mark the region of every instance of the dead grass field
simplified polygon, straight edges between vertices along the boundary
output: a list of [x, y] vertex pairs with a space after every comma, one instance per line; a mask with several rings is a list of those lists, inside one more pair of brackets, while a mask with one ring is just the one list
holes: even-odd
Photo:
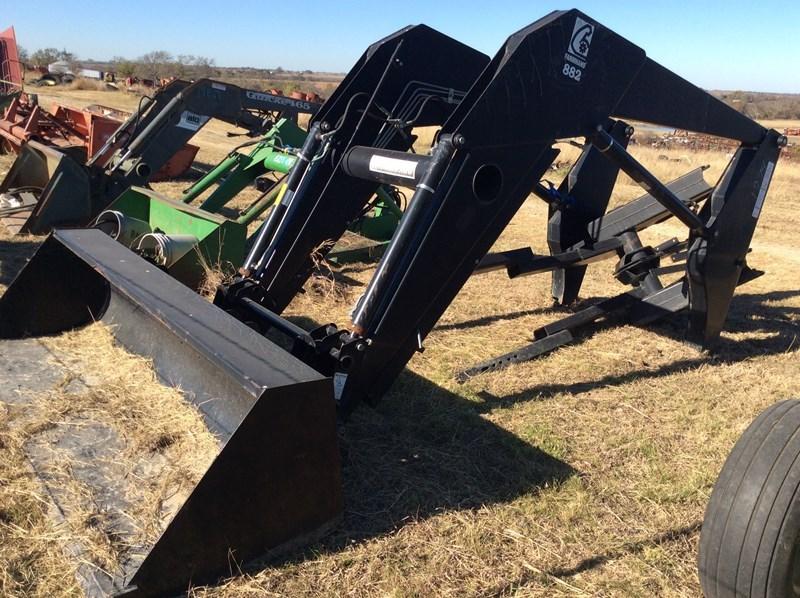
[[[379, 406], [359, 408], [342, 431], [346, 511], [343, 523], [330, 537], [285, 561], [258, 566], [220, 586], [195, 589], [196, 596], [673, 596], [700, 596], [694, 565], [702, 515], [715, 478], [736, 438], [756, 414], [771, 403], [799, 394], [800, 247], [794, 233], [800, 221], [795, 208], [800, 163], [779, 163], [748, 261], [768, 273], [739, 290], [718, 353], [706, 355], [682, 342], [683, 320], [643, 329], [628, 326], [610, 329], [547, 357], [457, 384], [452, 375], [461, 368], [528, 342], [532, 329], [566, 313], [551, 306], [548, 277], [508, 280], [502, 272], [472, 278]], [[105, 568], [124, 550], [99, 531], [91, 500], [68, 517], [66, 527], [53, 532], [40, 488], [26, 465], [22, 450], [43, 427], [72, 418], [95, 418], [116, 430], [124, 442], [120, 465], [131, 472], [143, 454], [162, 454], [169, 475], [147, 481], [140, 496], [130, 497], [146, 536], [159, 521], [161, 500], [187, 488], [210, 456], [210, 437], [176, 391], [160, 386], [146, 361], [112, 345], [108, 331], [99, 326], [40, 341], [59, 355], [67, 374], [58, 390], [33, 397], [37, 409], [22, 408], [0, 395], [0, 594], [7, 596], [78, 596], [74, 575], [81, 562]], [[329, 282], [315, 279], [291, 306], [288, 314], [317, 321], [347, 322], [347, 313], [369, 279], [372, 267], [355, 265], [339, 269], [335, 294]], [[528, 245], [544, 252], [546, 207], [533, 197], [525, 204], [497, 243], [498, 250]], [[0, 283], [6, 286], [37, 240], [0, 238]], [[637, 147], [633, 152], [665, 181], [690, 169], [681, 155]], [[611, 279], [612, 261], [590, 267], [582, 295], [609, 296], [623, 289]], [[693, 165], [711, 164], [706, 178], [713, 182], [727, 159], [720, 153], [687, 154]], [[228, 150], [211, 127], [200, 141], [208, 157]], [[672, 221], [647, 232], [649, 241], [685, 233]], [[63, 546], [78, 537], [90, 549], [80, 558], [66, 558]], [[616, 201], [628, 201], [641, 190], [623, 177]], [[76, 101], [112, 103], [111, 96], [87, 98], [70, 91]], [[69, 464], [63, 464], [59, 474], [68, 486]]]

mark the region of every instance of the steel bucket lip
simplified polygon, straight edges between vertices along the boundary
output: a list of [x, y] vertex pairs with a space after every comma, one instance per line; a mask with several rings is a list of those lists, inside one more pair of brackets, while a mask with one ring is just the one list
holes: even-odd
[[[315, 370], [200, 296], [153, 265], [138, 256], [100, 231], [93, 229], [61, 229], [53, 232], [52, 236], [107, 280], [111, 291], [118, 294], [148, 313], [184, 342], [190, 343], [210, 359], [223, 360], [229, 370], [259, 390], [274, 386], [265, 377], [275, 373], [275, 368], [264, 369], [263, 365], [278, 354], [286, 366], [297, 374], [293, 377], [285, 376], [279, 385], [324, 378]], [[237, 359], [233, 359], [218, 347], [221, 338], [235, 351]], [[206, 314], [212, 315], [211, 323], [201, 321]], [[168, 302], [163, 297], [179, 298]]]

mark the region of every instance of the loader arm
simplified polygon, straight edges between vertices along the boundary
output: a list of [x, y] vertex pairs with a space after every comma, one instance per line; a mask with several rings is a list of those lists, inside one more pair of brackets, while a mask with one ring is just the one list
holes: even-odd
[[[783, 139], [647, 58], [643, 50], [576, 10], [554, 12], [511, 36], [444, 124], [429, 156], [409, 156], [377, 146], [351, 146], [344, 158], [344, 171], [375, 182], [392, 181], [392, 176], [369, 168], [377, 156], [395, 160], [396, 169], [412, 173], [416, 188], [409, 207], [366, 290], [354, 308], [351, 330], [343, 331], [330, 327], [316, 332], [315, 350], [297, 344], [296, 353], [337, 379], [337, 399], [343, 412], [362, 399], [375, 400], [391, 385], [481, 260], [539, 181], [558, 153], [553, 147], [557, 139], [585, 137], [593, 160], [609, 169], [602, 184], [609, 194], [618, 170], [626, 172], [689, 229], [687, 274], [676, 292], [688, 299], [691, 337], [704, 344], [711, 343], [720, 332], [734, 290], [746, 265], [744, 261]], [[739, 140], [742, 144], [699, 214], [626, 153], [625, 127], [612, 117], [625, 117]], [[222, 288], [217, 301], [281, 330], [281, 323], [262, 309]], [[629, 250], [635, 251], [636, 240], [631, 239]]]
[[34, 144], [15, 163], [0, 187], [0, 192], [33, 185], [41, 189], [28, 211], [17, 218], [23, 221], [17, 228], [22, 232], [42, 234], [57, 226], [87, 225], [124, 191], [132, 186], [144, 186], [210, 119], [217, 119], [248, 130], [251, 134], [262, 135], [281, 117], [293, 118], [302, 113], [313, 114], [320, 106], [313, 102], [244, 89], [237, 86], [208, 79], [202, 79], [192, 83], [179, 80], [170, 83], [152, 98], [143, 98], [140, 108], [112, 134], [106, 143], [85, 166], [65, 161], [63, 155], [55, 150]]
[[442, 125], [488, 62], [488, 57], [424, 25], [408, 27], [371, 45], [312, 121], [309, 134], [298, 161], [288, 176], [279, 202], [261, 228], [245, 262], [245, 270], [257, 284], [251, 291], [261, 303], [278, 312], [282, 311], [299, 291], [313, 269], [315, 263], [359, 216], [378, 188], [378, 182], [351, 177], [341, 169], [341, 162], [347, 150], [354, 145], [367, 144], [406, 153], [415, 141], [411, 130], [416, 126]]
[[167, 96], [148, 106], [131, 139], [120, 148], [105, 166], [106, 173], [113, 176], [115, 186], [141, 185], [195, 135], [210, 119], [217, 119], [238, 127], [242, 127], [255, 134], [261, 134], [270, 128], [277, 120], [276, 115], [295, 117], [300, 113], [313, 114], [320, 106], [315, 103], [241, 88], [237, 86], [208, 79], [203, 79], [184, 87], [180, 81], [170, 84]]

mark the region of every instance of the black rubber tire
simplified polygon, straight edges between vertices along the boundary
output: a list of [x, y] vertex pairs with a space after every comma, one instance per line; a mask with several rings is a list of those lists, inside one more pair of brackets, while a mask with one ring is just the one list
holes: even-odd
[[800, 400], [787, 400], [770, 406], [753, 421], [737, 442], [722, 469], [707, 506], [700, 539], [698, 566], [701, 585], [706, 598], [783, 598], [800, 597], [800, 468]]

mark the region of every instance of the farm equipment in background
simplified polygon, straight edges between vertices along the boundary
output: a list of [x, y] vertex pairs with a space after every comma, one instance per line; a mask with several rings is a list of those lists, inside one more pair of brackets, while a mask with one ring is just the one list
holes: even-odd
[[105, 146], [106, 142], [119, 127], [120, 121], [86, 110], [72, 108], [54, 103], [50, 111], [45, 110], [39, 105], [37, 96], [23, 93], [13, 99], [0, 120], [0, 145], [5, 150], [19, 154], [26, 142], [33, 140], [51, 146], [62, 148], [84, 161], [95, 154], [98, 149]]
[[[280, 201], [261, 228], [240, 276], [219, 287], [213, 306], [96, 230], [54, 231], [0, 299], [0, 336], [7, 338], [54, 333], [101, 320], [110, 323], [118, 340], [134, 352], [151, 356], [162, 377], [187, 390], [203, 412], [234, 434], [129, 582], [126, 597], [179, 591], [229, 570], [229, 558], [244, 561], [333, 520], [341, 507], [333, 405], [342, 417], [363, 401], [374, 402], [391, 386], [471, 274], [499, 266], [516, 275], [553, 271], [553, 295], [564, 304], [575, 300], [588, 263], [614, 255], [620, 257], [615, 276], [634, 290], [546, 328], [551, 341], [559, 343], [588, 321], [613, 310], [637, 323], [688, 310], [688, 338], [712, 346], [723, 328], [736, 286], [758, 274], [748, 268], [745, 259], [785, 137], [765, 128], [646, 57], [644, 51], [577, 10], [553, 12], [511, 36], [476, 80], [468, 66], [483, 67], [482, 56], [424, 27], [406, 29], [373, 45], [314, 119], [296, 165], [280, 188]], [[308, 331], [278, 315], [306, 280], [312, 248], [341, 232], [379, 185], [401, 181], [415, 189], [399, 227], [345, 328], [328, 323]], [[623, 118], [738, 140], [739, 146], [718, 182], [709, 190], [698, 170], [665, 185], [629, 154], [625, 146], [632, 131]], [[549, 203], [548, 256], [537, 256], [529, 249], [486, 255], [532, 190]], [[577, 136], [587, 140], [580, 158], [560, 187], [546, 187], [539, 182], [559, 153], [554, 143]], [[687, 239], [670, 239], [654, 247], [643, 246], [637, 231], [672, 215], [688, 228]], [[429, 110], [446, 117], [428, 155], [408, 154], [410, 123], [433, 123]], [[642, 186], [648, 195], [608, 212], [608, 203], [620, 170]], [[475, 81], [454, 110], [441, 112], [458, 88]], [[255, 331], [286, 336], [292, 348], [286, 352]], [[337, 140], [336, 133], [350, 118], [359, 121], [353, 133]], [[415, 88], [395, 84], [406, 68], [414, 73]], [[661, 282], [665, 269], [679, 276], [673, 283]], [[438, 70], [438, 85], [419, 83]], [[402, 114], [391, 114], [397, 105], [409, 106]]]
[[[258, 177], [268, 172], [287, 172], [296, 159], [292, 150], [302, 145], [307, 133], [290, 119], [282, 118], [261, 138], [248, 141], [234, 148], [225, 159], [187, 189], [179, 200], [166, 197], [151, 189], [135, 186], [123, 191], [96, 219], [92, 224], [136, 253], [146, 256], [177, 279], [195, 289], [203, 283], [206, 269], [221, 263], [239, 267], [244, 257], [248, 225], [273, 204], [276, 193], [264, 193], [235, 219], [229, 219], [219, 213], [233, 198]], [[199, 207], [188, 205], [213, 188]], [[240, 151], [248, 146], [256, 146], [248, 155]]]
[[[10, 103], [22, 93], [23, 87], [23, 65], [20, 61], [13, 26], [0, 33], [0, 111], [4, 110]], [[0, 150], [3, 146], [0, 142]]]
[[143, 98], [141, 108], [122, 123], [101, 148], [84, 163], [71, 158], [66, 153], [33, 141], [27, 142], [0, 186], [0, 214], [6, 227], [13, 232], [43, 234], [57, 226], [74, 226], [87, 225], [128, 187], [145, 184], [180, 151], [212, 117], [245, 129], [254, 135], [264, 134], [281, 115], [290, 116], [315, 112], [319, 107], [309, 102], [240, 88], [236, 86], [207, 79], [201, 79], [193, 83], [177, 80], [169, 84], [152, 98]]
[[[211, 187], [216, 185], [215, 189], [203, 201], [199, 208], [209, 212], [218, 212], [230, 202], [241, 190], [270, 173], [288, 174], [298, 161], [298, 153], [307, 138], [307, 132], [288, 119], [282, 119], [262, 139], [245, 143], [236, 148], [211, 171], [184, 192], [180, 200], [187, 204], [193, 202]], [[390, 186], [380, 186], [376, 192], [374, 201], [370, 203], [371, 215], [364, 215], [350, 223], [350, 229], [369, 239], [385, 241], [390, 238], [402, 214], [401, 201], [396, 191]], [[249, 224], [274, 202], [281, 188], [273, 181], [269, 181], [262, 196], [241, 212], [236, 220], [241, 224]], [[250, 146], [254, 146], [249, 155], [238, 151]]]
[[[288, 174], [297, 161], [297, 152], [308, 134], [290, 119], [281, 119], [263, 138], [246, 142], [235, 148], [220, 163], [184, 192], [179, 201], [164, 196], [150, 189], [133, 187], [124, 192], [95, 220], [94, 225], [139, 254], [147, 257], [186, 285], [197, 289], [203, 284], [209, 267], [224, 266], [240, 267], [244, 259], [248, 226], [276, 202], [282, 178], [272, 182], [264, 192], [232, 220], [219, 214], [235, 196], [258, 178], [268, 173]], [[391, 186], [381, 186], [362, 215], [349, 224], [349, 230], [378, 243], [337, 250], [328, 258], [339, 263], [378, 257], [388, 242], [402, 215], [400, 193]], [[213, 187], [198, 208], [188, 205]], [[250, 146], [255, 146], [247, 155], [241, 151]]]
[[[0, 123], [0, 149], [18, 153], [25, 142], [35, 140], [46, 144], [64, 147], [76, 157], [83, 156], [82, 161], [94, 154], [96, 150], [104, 145], [107, 139], [120, 125], [119, 120], [93, 110], [79, 110], [55, 104], [49, 112], [39, 106], [37, 96], [23, 93], [23, 66], [19, 58], [13, 26], [0, 34], [0, 110], [4, 111]], [[86, 148], [84, 153], [79, 152], [81, 147]]]
[[0, 33], [0, 109], [4, 108], [10, 100], [23, 90], [23, 65], [20, 60], [13, 26]]

